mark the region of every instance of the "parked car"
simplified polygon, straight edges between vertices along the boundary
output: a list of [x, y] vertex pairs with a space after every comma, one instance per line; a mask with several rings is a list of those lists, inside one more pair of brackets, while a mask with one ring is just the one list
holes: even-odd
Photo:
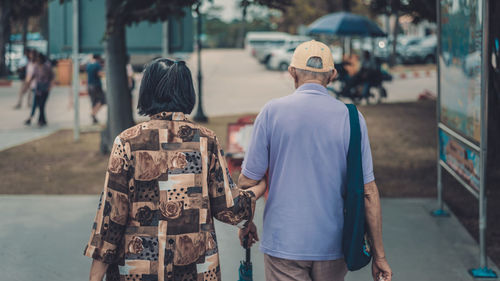
[[401, 53], [402, 59], [403, 57], [403, 62], [410, 63], [436, 63], [437, 39], [435, 35], [431, 35], [426, 37], [418, 42], [417, 44], [413, 44], [404, 49]]
[[480, 50], [475, 52], [471, 53], [465, 57], [465, 60], [463, 60], [462, 67], [464, 72], [467, 76], [472, 77], [479, 74], [481, 71], [481, 54]]
[[283, 49], [276, 49], [271, 52], [270, 57], [266, 65], [268, 69], [272, 70], [276, 70], [285, 71], [287, 70], [292, 58], [295, 47], [293, 48]]
[[368, 51], [373, 54], [374, 54], [376, 58], [380, 59], [382, 61], [386, 61], [390, 54], [390, 46], [388, 46], [388, 40], [385, 38], [363, 38], [361, 39], [352, 39], [352, 45], [353, 49], [363, 51]]
[[245, 47], [251, 54], [251, 55], [255, 57], [257, 53], [257, 51], [263, 48], [269, 48], [269, 46], [281, 46], [284, 42], [290, 35], [286, 33], [282, 32], [248, 32], [245, 39]]
[[298, 36], [290, 35], [290, 36], [278, 44], [270, 44], [266, 46], [268, 47], [263, 47], [256, 50], [256, 54], [255, 56], [257, 60], [261, 63], [266, 65], [270, 58], [271, 58], [271, 54], [274, 50], [279, 49], [287, 50], [291, 48], [295, 48], [295, 47], [304, 42], [311, 40], [311, 38], [306, 36]]

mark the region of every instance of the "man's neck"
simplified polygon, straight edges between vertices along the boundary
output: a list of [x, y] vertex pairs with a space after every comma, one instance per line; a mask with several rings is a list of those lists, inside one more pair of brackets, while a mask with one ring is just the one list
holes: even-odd
[[295, 85], [296, 89], [300, 87], [305, 84], [309, 83], [318, 84], [324, 87], [328, 86], [322, 81], [318, 80], [305, 80], [303, 81], [298, 81]]

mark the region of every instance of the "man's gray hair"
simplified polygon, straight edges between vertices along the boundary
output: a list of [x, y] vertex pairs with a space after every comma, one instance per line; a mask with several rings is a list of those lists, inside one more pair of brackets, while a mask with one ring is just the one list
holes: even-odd
[[[300, 69], [296, 69], [297, 76], [303, 79], [313, 79], [322, 81], [326, 81], [330, 78], [331, 72], [315, 72], [307, 70]], [[306, 66], [313, 68], [320, 69], [324, 68], [323, 67], [323, 63], [321, 58], [319, 57], [314, 56], [309, 58], [306, 64]]]

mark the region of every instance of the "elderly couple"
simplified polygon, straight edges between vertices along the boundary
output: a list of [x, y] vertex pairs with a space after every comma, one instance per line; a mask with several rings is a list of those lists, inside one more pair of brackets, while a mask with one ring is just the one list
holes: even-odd
[[[349, 115], [345, 105], [328, 94], [325, 86], [335, 79], [336, 74], [330, 49], [322, 43], [310, 40], [296, 48], [289, 71], [295, 82], [296, 91], [291, 95], [271, 101], [265, 105], [255, 121], [251, 143], [244, 160], [242, 173], [237, 184], [232, 182], [224, 157], [224, 153], [214, 132], [187, 119], [185, 115], [191, 112], [195, 103], [195, 94], [190, 71], [182, 60], [156, 59], [146, 67], [140, 89], [138, 108], [141, 114], [150, 116], [150, 120], [125, 130], [116, 139], [111, 153], [104, 186], [89, 241], [83, 253], [93, 259], [89, 280], [102, 280], [105, 274], [107, 280], [221, 280], [221, 275], [214, 219], [240, 227], [240, 239], [248, 234], [250, 245], [258, 239], [256, 228], [252, 222], [256, 200], [264, 194], [266, 188], [265, 175], [269, 170], [269, 194], [265, 209], [263, 232], [260, 249], [265, 255], [265, 274], [268, 281], [301, 280], [344, 280], [347, 270], [342, 251], [343, 207], [342, 191], [345, 187], [346, 161], [350, 134]], [[374, 280], [391, 280], [392, 272], [386, 260], [382, 239], [380, 201], [374, 178], [371, 153], [365, 121], [360, 113], [363, 170], [364, 174], [366, 219], [373, 252], [372, 273]]]

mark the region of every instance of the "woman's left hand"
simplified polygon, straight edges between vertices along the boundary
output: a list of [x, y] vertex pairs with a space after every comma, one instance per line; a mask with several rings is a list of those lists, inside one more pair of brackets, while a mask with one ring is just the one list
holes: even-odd
[[244, 239], [248, 234], [248, 243], [247, 248], [249, 248], [259, 240], [256, 225], [252, 222], [251, 222], [244, 228], [239, 230], [238, 236], [239, 236], [241, 246], [244, 247]]

